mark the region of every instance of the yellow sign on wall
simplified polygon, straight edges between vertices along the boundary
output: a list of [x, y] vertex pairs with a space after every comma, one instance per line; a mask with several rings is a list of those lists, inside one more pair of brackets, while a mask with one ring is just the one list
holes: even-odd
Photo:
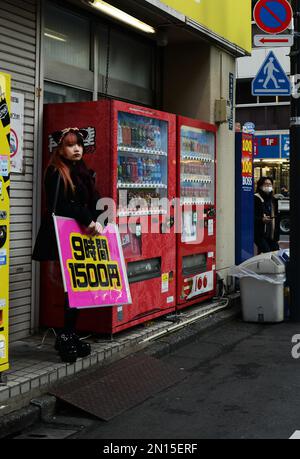
[[9, 368], [8, 359], [8, 338], [9, 296], [9, 199], [10, 149], [10, 100], [11, 96], [10, 81], [10, 76], [0, 72], [0, 373]]
[[252, 32], [251, 27], [252, 9], [251, 0], [162, 0], [162, 2], [181, 13], [234, 44], [251, 53], [252, 45]]

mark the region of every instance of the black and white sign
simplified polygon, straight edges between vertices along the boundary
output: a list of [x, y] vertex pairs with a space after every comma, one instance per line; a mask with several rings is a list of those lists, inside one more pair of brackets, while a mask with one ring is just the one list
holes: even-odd
[[11, 172], [16, 173], [24, 173], [24, 153], [23, 149], [24, 135], [24, 95], [19, 93], [11, 92], [11, 121], [10, 140], [11, 162]]

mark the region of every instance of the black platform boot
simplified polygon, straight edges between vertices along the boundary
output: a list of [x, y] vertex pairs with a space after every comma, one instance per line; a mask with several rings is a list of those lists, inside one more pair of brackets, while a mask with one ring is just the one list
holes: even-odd
[[76, 348], [78, 357], [85, 357], [91, 354], [91, 345], [88, 343], [82, 341], [76, 334], [77, 333], [72, 333], [72, 338]]
[[55, 350], [57, 350], [59, 354], [62, 361], [68, 363], [74, 363], [78, 357], [77, 348], [73, 339], [72, 333], [71, 333], [64, 331], [57, 335], [56, 341], [55, 344]]

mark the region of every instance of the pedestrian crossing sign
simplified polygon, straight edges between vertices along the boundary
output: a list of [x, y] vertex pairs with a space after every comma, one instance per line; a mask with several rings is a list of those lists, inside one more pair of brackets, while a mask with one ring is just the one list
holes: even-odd
[[270, 51], [263, 63], [257, 74], [255, 78], [252, 82], [252, 96], [291, 96], [291, 85], [290, 81], [275, 55], [272, 51]]

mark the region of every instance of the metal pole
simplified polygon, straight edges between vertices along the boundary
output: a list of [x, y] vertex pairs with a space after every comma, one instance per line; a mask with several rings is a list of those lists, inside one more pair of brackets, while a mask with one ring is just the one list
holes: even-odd
[[[291, 224], [290, 237], [290, 262], [288, 268], [288, 274], [290, 289], [290, 319], [296, 322], [300, 322], [300, 99], [294, 96], [300, 96], [300, 93], [295, 94], [295, 85], [293, 84], [293, 88], [291, 100], [291, 112], [290, 135], [291, 144], [290, 159], [290, 220]], [[300, 78], [300, 34], [300, 0], [293, 0], [294, 22], [294, 45], [291, 50], [291, 74], [293, 82], [297, 83]]]

